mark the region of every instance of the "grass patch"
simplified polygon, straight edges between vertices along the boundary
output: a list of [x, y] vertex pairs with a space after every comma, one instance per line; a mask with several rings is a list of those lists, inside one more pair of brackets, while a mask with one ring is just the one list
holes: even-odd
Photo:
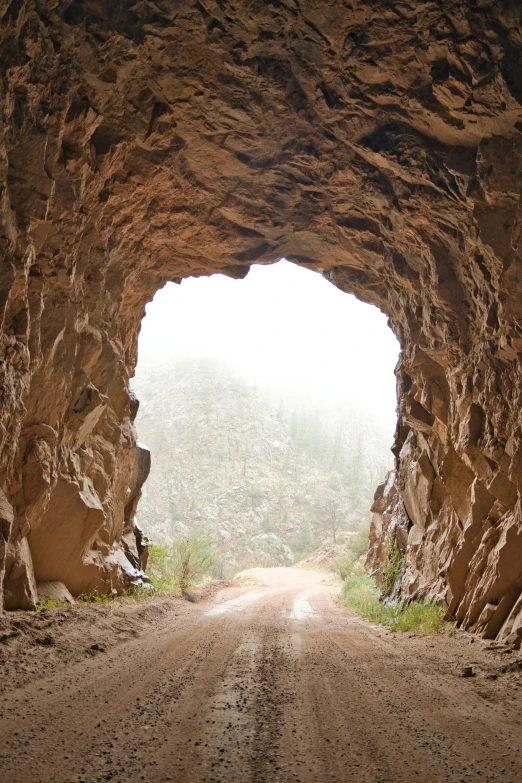
[[62, 600], [48, 598], [44, 601], [36, 604], [36, 611], [38, 612], [47, 610], [58, 609], [70, 608], [70, 604]]
[[97, 590], [92, 593], [83, 593], [79, 595], [76, 599], [77, 602], [81, 604], [85, 603], [104, 604], [104, 605], [109, 604], [113, 602], [117, 596], [112, 593], [99, 593]]
[[363, 573], [357, 573], [347, 577], [338, 603], [354, 609], [362, 617], [370, 621], [384, 626], [392, 631], [412, 632], [421, 635], [444, 632], [451, 632], [453, 625], [444, 620], [444, 607], [429, 601], [413, 602], [402, 608], [398, 605], [386, 605], [379, 601], [379, 593], [371, 577]]

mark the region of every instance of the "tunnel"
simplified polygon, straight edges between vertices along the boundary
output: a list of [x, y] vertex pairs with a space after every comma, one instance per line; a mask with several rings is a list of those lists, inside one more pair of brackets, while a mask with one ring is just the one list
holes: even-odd
[[383, 310], [400, 344], [395, 482], [377, 489], [371, 561], [377, 567], [387, 540], [393, 537], [406, 559], [397, 595], [405, 602], [426, 597], [442, 602], [461, 626], [489, 638], [518, 641], [522, 636], [521, 260], [519, 247], [522, 134], [521, 7], [515, 0], [410, 3], [379, 0], [369, 2], [221, 0], [118, 0], [4, 0], [0, 5], [0, 247], [3, 257], [0, 275], [0, 563], [5, 609], [34, 608], [38, 582], [61, 581], [73, 593], [117, 590], [138, 578], [143, 564], [134, 529], [134, 513], [148, 468], [149, 453], [137, 445], [133, 422], [139, 405], [128, 385], [137, 360], [137, 341], [145, 305], [166, 282], [219, 273], [242, 279], [252, 264], [271, 264], [282, 257], [323, 274], [334, 285]]

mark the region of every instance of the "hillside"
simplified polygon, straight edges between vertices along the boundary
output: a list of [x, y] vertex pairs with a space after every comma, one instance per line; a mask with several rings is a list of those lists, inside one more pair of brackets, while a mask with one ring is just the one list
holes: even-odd
[[132, 381], [141, 403], [136, 423], [139, 437], [152, 451], [152, 469], [138, 509], [138, 522], [154, 540], [170, 540], [194, 530], [213, 537], [223, 557], [223, 563], [231, 568], [289, 564], [314, 549], [322, 541], [338, 539], [343, 530], [354, 530], [369, 522], [369, 509], [375, 488], [391, 464], [390, 434], [356, 411], [311, 409], [303, 403], [292, 399], [275, 399], [266, 395], [221, 364], [203, 359], [151, 364]]

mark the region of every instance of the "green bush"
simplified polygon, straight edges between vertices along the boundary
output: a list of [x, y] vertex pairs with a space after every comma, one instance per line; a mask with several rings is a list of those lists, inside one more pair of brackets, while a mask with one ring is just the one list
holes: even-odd
[[364, 525], [350, 537], [348, 548], [354, 552], [357, 558], [368, 552], [369, 546], [369, 525]]
[[380, 580], [381, 586], [381, 591], [384, 597], [391, 595], [395, 584], [402, 570], [403, 564], [403, 557], [393, 536], [391, 536], [383, 556], [383, 563]]
[[339, 599], [340, 603], [353, 609], [364, 618], [370, 621], [384, 626], [393, 631], [408, 631], [423, 635], [424, 634], [449, 631], [453, 628], [452, 624], [445, 622], [444, 617], [445, 612], [443, 607], [430, 601], [413, 602], [402, 608], [399, 604], [385, 605], [379, 599], [379, 591], [370, 577], [360, 570], [356, 570], [345, 582], [342, 593]]
[[366, 525], [354, 533], [345, 533], [343, 543], [346, 541], [346, 548], [333, 564], [333, 571], [338, 574], [343, 581], [347, 579], [353, 572], [356, 561], [367, 552], [369, 544], [369, 528]]
[[96, 590], [91, 593], [82, 593], [76, 598], [76, 602], [83, 603], [108, 604], [115, 600], [115, 594], [111, 593], [101, 593]]
[[177, 541], [168, 544], [156, 545], [151, 545], [149, 552], [149, 567], [151, 583], [156, 592], [172, 592], [178, 590], [184, 592], [210, 573], [217, 559], [213, 547], [211, 539], [197, 534], [193, 534]]
[[216, 560], [216, 556], [213, 550], [211, 539], [204, 536], [192, 535], [173, 543], [173, 561], [175, 578], [182, 592], [195, 584], [210, 572]]
[[346, 549], [336, 560], [333, 565], [333, 570], [344, 582], [352, 573], [356, 559], [358, 557], [356, 553], [350, 549]]
[[171, 592], [176, 590], [177, 586], [174, 578], [172, 558], [173, 556], [171, 544], [150, 544], [147, 568], [152, 587], [155, 592]]

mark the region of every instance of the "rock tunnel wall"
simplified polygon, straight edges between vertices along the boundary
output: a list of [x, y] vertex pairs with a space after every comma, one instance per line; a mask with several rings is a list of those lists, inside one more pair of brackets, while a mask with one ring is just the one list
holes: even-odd
[[400, 527], [406, 564], [401, 583], [402, 597], [438, 596], [464, 625], [488, 636], [515, 634], [522, 621], [521, 261], [519, 252], [522, 133], [522, 44], [519, 2], [419, 2], [316, 0], [175, 0], [102, 2], [97, 0], [0, 0], [0, 436], [0, 550], [6, 607], [34, 606], [36, 583], [60, 579], [73, 592], [117, 588], [139, 572], [132, 520], [149, 455], [137, 448], [133, 421], [138, 405], [130, 390], [144, 305], [166, 281], [219, 272], [242, 278], [252, 263], [269, 263], [284, 257], [324, 273], [338, 287], [382, 308], [403, 348], [397, 372], [400, 413], [396, 439], [397, 475], [394, 526]]

